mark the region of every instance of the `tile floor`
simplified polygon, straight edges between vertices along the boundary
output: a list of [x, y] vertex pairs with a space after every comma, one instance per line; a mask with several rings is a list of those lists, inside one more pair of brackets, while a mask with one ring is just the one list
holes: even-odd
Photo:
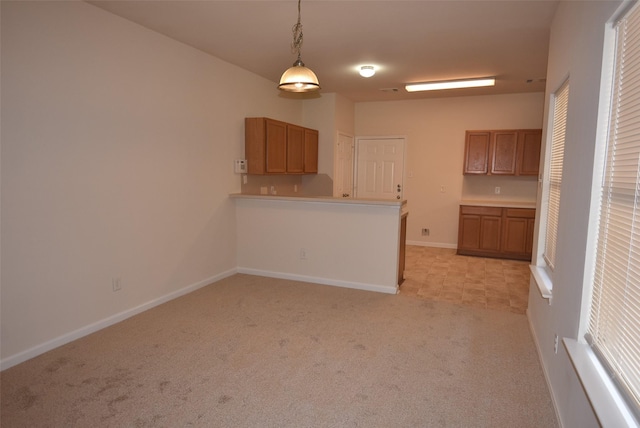
[[415, 246], [407, 246], [406, 252], [405, 281], [400, 287], [400, 294], [414, 296], [428, 300], [440, 300], [489, 309], [504, 310], [524, 314], [528, 305], [529, 282], [529, 262], [455, 255], [455, 249], [449, 249]]

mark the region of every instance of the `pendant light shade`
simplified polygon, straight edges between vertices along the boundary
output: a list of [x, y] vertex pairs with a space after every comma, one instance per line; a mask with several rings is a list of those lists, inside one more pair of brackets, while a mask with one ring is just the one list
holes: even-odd
[[299, 57], [298, 60], [288, 69], [284, 72], [280, 80], [279, 89], [291, 92], [307, 92], [316, 90], [320, 88], [317, 76], [315, 74], [312, 70], [306, 67]]
[[300, 6], [301, 0], [298, 0], [298, 20], [293, 29], [293, 41], [291, 45], [292, 52], [297, 54], [297, 59], [292, 66], [283, 73], [278, 88], [285, 91], [294, 92], [308, 92], [320, 89], [318, 78], [312, 70], [306, 67], [302, 61], [300, 52], [303, 41], [302, 25], [300, 15]]

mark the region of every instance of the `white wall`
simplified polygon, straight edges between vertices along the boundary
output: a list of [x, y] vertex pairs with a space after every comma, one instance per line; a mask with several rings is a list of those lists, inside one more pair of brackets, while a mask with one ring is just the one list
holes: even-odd
[[[236, 198], [238, 253], [238, 268], [240, 272], [391, 293], [396, 293], [399, 243], [400, 205], [363, 205], [352, 201], [340, 202], [322, 202], [318, 199], [289, 201], [285, 200]], [[300, 249], [305, 249], [306, 259], [300, 260]]]
[[[549, 96], [570, 76], [570, 84], [562, 189], [558, 233], [556, 268], [554, 274], [553, 296], [551, 302], [541, 298], [535, 283], [530, 286], [528, 315], [536, 338], [541, 358], [563, 426], [568, 427], [596, 427], [598, 423], [563, 347], [555, 354], [553, 348], [554, 336], [577, 338], [583, 314], [581, 308], [582, 302], [588, 290], [583, 287], [585, 271], [591, 268], [585, 265], [585, 256], [594, 250], [587, 245], [587, 235], [591, 197], [601, 74], [605, 23], [611, 18], [620, 3], [612, 2], [560, 2], [552, 27], [547, 78], [545, 117], [548, 116]], [[545, 134], [550, 132], [545, 122]]]
[[[276, 84], [83, 2], [2, 2], [2, 102], [1, 288], [1, 341], [3, 367], [61, 343], [121, 313], [191, 287], [196, 287], [232, 272], [237, 267], [234, 207], [227, 195], [240, 189], [239, 175], [233, 174], [232, 161], [244, 154], [244, 116], [270, 116], [297, 123], [302, 120], [302, 101], [278, 97]], [[112, 292], [113, 277], [121, 277], [122, 291]]]
[[[539, 93], [415, 100], [409, 101], [356, 103], [355, 126], [357, 136], [407, 136], [405, 177], [412, 171], [414, 178], [405, 178], [405, 196], [409, 203], [407, 240], [411, 243], [418, 243], [455, 248], [457, 244], [458, 214], [459, 204], [465, 190], [473, 199], [483, 199], [483, 191], [492, 191], [495, 180], [501, 180], [503, 192], [500, 197], [512, 199], [515, 193], [519, 200], [535, 201], [537, 189], [536, 178], [476, 177], [462, 178], [465, 130], [536, 128], [542, 128], [543, 94]], [[421, 228], [430, 228], [430, 237], [421, 236]], [[440, 186], [445, 186], [445, 193], [440, 192]], [[493, 192], [484, 197], [493, 197]]]

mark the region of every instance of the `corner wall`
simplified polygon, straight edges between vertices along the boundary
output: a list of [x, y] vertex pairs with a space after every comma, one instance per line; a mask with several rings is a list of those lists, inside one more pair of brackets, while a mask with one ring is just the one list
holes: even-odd
[[[605, 25], [619, 7], [621, 2], [581, 1], [577, 2], [560, 2], [552, 26], [545, 101], [545, 118], [549, 115], [548, 109], [550, 96], [569, 76], [570, 88], [565, 146], [556, 261], [553, 284], [553, 296], [551, 301], [542, 298], [534, 281], [530, 286], [528, 315], [544, 368], [562, 425], [566, 427], [597, 427], [599, 424], [563, 346], [559, 347], [558, 353], [554, 354], [554, 336], [578, 339], [582, 318], [589, 315], [582, 312], [582, 301], [588, 300], [589, 286], [584, 284], [585, 272], [592, 268], [586, 265], [585, 257], [593, 251], [587, 240], [591, 203], [591, 189], [597, 140], [596, 129], [601, 78]], [[549, 124], [545, 123], [545, 134], [549, 133]], [[539, 245], [534, 242], [534, 253]]]
[[[303, 101], [279, 98], [276, 84], [84, 2], [1, 2], [2, 59], [1, 258], [1, 355], [3, 368], [61, 344], [149, 304], [208, 283], [236, 271], [235, 209], [227, 194], [240, 191], [240, 176], [233, 173], [233, 159], [244, 157], [244, 116], [273, 116], [289, 122], [301, 122]], [[122, 290], [112, 291], [112, 279], [119, 278]]]

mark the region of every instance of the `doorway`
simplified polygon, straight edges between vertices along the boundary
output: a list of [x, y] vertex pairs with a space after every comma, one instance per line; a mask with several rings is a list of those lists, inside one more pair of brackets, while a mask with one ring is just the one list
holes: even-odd
[[356, 137], [356, 169], [355, 176], [354, 197], [361, 198], [399, 200], [403, 199], [403, 190], [405, 137]]
[[334, 163], [334, 188], [333, 193], [334, 197], [339, 197], [348, 198], [353, 197], [354, 160], [354, 154], [355, 148], [354, 137], [344, 133], [338, 132], [336, 143]]

